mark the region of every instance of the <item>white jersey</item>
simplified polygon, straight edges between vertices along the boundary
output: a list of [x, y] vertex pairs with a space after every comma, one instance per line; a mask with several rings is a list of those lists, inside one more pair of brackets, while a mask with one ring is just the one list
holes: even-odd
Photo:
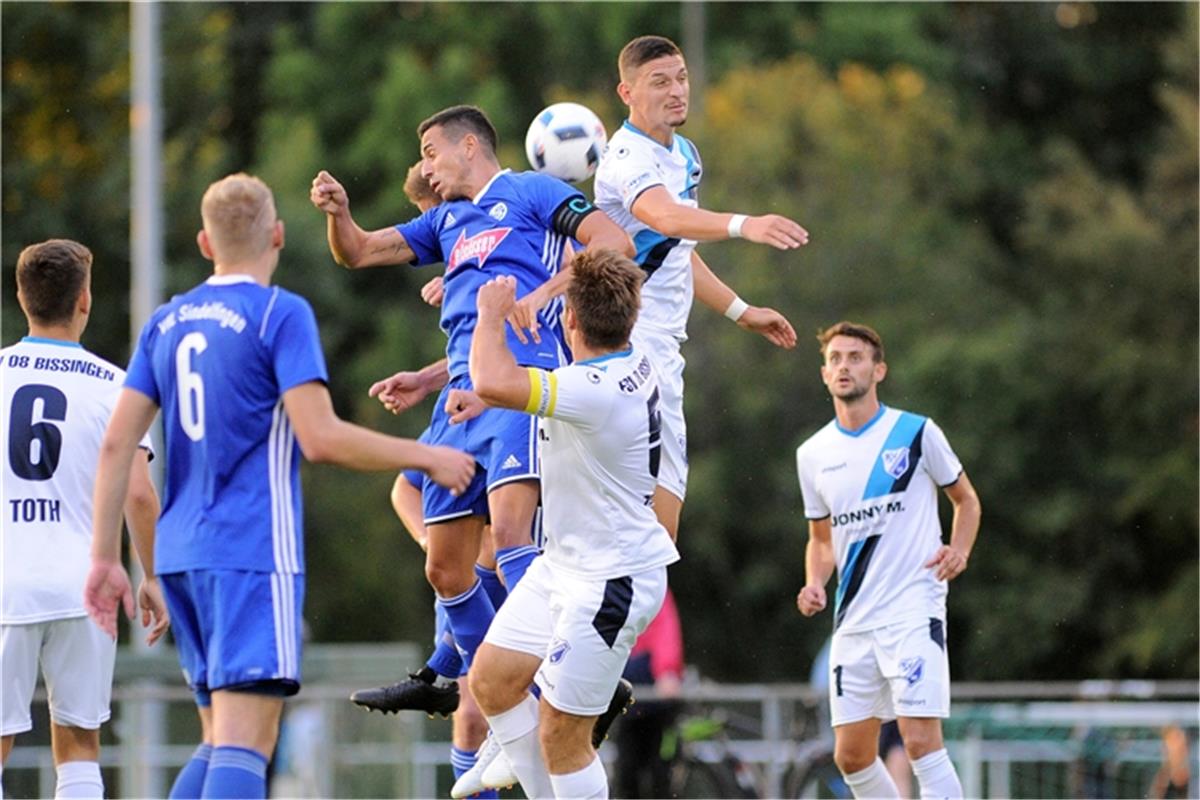
[[879, 413], [858, 431], [846, 431], [834, 419], [797, 449], [797, 464], [807, 519], [831, 519], [832, 543], [839, 578], [834, 603], [835, 631], [844, 632], [866, 631], [906, 619], [933, 618], [944, 620], [947, 585], [924, 566], [943, 542], [938, 513], [938, 490], [956, 482], [963, 469], [939, 427], [930, 419], [881, 405]]
[[0, 351], [3, 401], [0, 423], [4, 451], [2, 561], [4, 579], [0, 609], [0, 624], [21, 624], [84, 616], [82, 592], [90, 565], [93, 487], [101, 442], [125, 376], [124, 371], [73, 342], [30, 337]]
[[697, 243], [693, 240], [668, 237], [639, 221], [631, 210], [638, 197], [651, 187], [662, 186], [682, 205], [698, 208], [697, 193], [702, 174], [702, 164], [695, 145], [676, 133], [670, 147], [665, 147], [626, 121], [614, 134], [598, 167], [594, 181], [595, 204], [630, 235], [637, 251], [635, 259], [648, 276], [641, 290], [641, 307], [636, 326], [671, 335], [679, 341], [686, 340], [686, 325], [693, 298], [692, 251]]
[[580, 577], [605, 580], [628, 576], [678, 561], [679, 555], [665, 528], [657, 521], [652, 504], [661, 452], [658, 384], [648, 357], [632, 349], [558, 368], [552, 372], [530, 368], [531, 396], [526, 411], [541, 417], [543, 524], [547, 540], [544, 556], [556, 567]]

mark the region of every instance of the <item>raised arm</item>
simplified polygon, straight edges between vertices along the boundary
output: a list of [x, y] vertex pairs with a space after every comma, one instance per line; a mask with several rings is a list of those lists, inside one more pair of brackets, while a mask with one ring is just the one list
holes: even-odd
[[808, 232], [791, 219], [775, 214], [752, 216], [710, 211], [677, 203], [665, 186], [657, 185], [644, 191], [633, 203], [632, 212], [640, 221], [666, 236], [702, 241], [714, 241], [732, 238], [744, 238], [753, 242], [767, 244], [781, 250], [794, 249], [808, 243]]
[[331, 252], [338, 263], [349, 269], [411, 263], [415, 258], [415, 254], [401, 233], [393, 227], [367, 232], [354, 221], [350, 213], [348, 196], [343, 186], [327, 172], [322, 170], [313, 180], [309, 198], [315, 207], [325, 212], [327, 219], [327, 236]]
[[487, 405], [526, 411], [531, 395], [531, 385], [528, 370], [519, 366], [507, 345], [504, 324], [515, 303], [515, 279], [510, 276], [502, 276], [490, 280], [479, 289], [477, 295], [478, 320], [472, 339], [469, 360], [470, 376], [476, 393]]
[[790, 349], [795, 347], [797, 340], [795, 330], [787, 319], [775, 309], [748, 305], [712, 271], [693, 249], [692, 260], [695, 296], [705, 305], [731, 319], [743, 329], [759, 334], [777, 346]]
[[805, 584], [797, 597], [797, 605], [801, 613], [806, 616], [812, 616], [824, 609], [827, 603], [825, 586], [834, 570], [835, 566], [831, 535], [832, 529], [830, 517], [817, 520], [809, 520], [809, 539], [806, 547], [805, 562]]

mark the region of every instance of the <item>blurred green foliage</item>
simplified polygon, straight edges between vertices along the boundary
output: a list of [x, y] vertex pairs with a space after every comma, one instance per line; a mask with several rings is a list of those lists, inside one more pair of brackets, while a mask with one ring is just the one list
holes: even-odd
[[[199, 197], [210, 180], [243, 168], [271, 183], [289, 235], [278, 281], [312, 299], [321, 323], [337, 410], [348, 418], [404, 436], [421, 432], [430, 408], [393, 418], [365, 395], [372, 380], [438, 358], [444, 340], [416, 291], [431, 274], [396, 267], [349, 275], [334, 266], [307, 192], [314, 173], [326, 168], [346, 183], [359, 224], [378, 228], [414, 215], [400, 188], [417, 153], [415, 125], [438, 108], [464, 101], [484, 106], [500, 130], [502, 161], [520, 169], [525, 125], [543, 105], [566, 98], [586, 102], [614, 129], [623, 115], [614, 91], [616, 53], [634, 35], [656, 31], [681, 41], [706, 84], [692, 87], [703, 111], [686, 128], [706, 159], [705, 207], [788, 214], [809, 228], [813, 242], [798, 254], [782, 254], [742, 242], [702, 246], [705, 260], [747, 299], [787, 313], [802, 336], [797, 351], [781, 352], [700, 307], [685, 346], [692, 477], [680, 535], [684, 559], [670, 572], [685, 624], [689, 661], [724, 679], [802, 679], [830, 624], [796, 614], [806, 532], [794, 470], [793, 449], [831, 415], [810, 333], [843, 317], [870, 322], [884, 334], [891, 366], [884, 401], [934, 416], [947, 432], [984, 500], [984, 526], [968, 572], [954, 584], [949, 608], [955, 674], [967, 680], [1198, 676], [1197, 351], [1197, 6], [1190, 4], [1053, 4], [292, 4], [164, 4], [162, 10], [167, 290], [177, 292], [201, 280], [209, 268], [194, 247]], [[77, 237], [96, 251], [96, 309], [84, 342], [116, 362], [129, 355], [129, 9], [117, 4], [5, 4], [0, 8], [3, 58], [3, 341], [23, 334], [11, 273], [21, 246], [53, 236]], [[391, 478], [306, 466], [310, 623], [318, 640], [426, 639], [432, 618], [420, 553], [396, 522], [386, 498]], [[703, 14], [704, 62], [683, 32], [685, 14]]]

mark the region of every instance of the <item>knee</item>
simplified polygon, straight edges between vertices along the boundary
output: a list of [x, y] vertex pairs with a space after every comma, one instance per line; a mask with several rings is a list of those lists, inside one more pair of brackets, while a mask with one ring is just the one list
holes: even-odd
[[532, 544], [532, 520], [517, 520], [510, 514], [503, 517], [495, 517], [491, 523], [492, 537], [496, 550], [511, 547], [518, 547]]
[[923, 725], [918, 727], [902, 731], [902, 735], [905, 752], [911, 762], [943, 748], [943, 744], [940, 727], [928, 726]]
[[426, 560], [425, 571], [426, 577], [430, 585], [440, 597], [447, 598], [455, 597], [470, 589], [476, 578], [473, 568], [462, 569], [460, 565], [430, 558]]
[[498, 681], [489, 669], [485, 660], [477, 660], [473, 665], [468, 676], [468, 687], [477, 704], [479, 711], [484, 715], [493, 715], [507, 710], [502, 683]]
[[863, 770], [869, 767], [877, 757], [877, 746], [874, 741], [866, 742], [838, 740], [835, 746], [834, 761], [840, 772], [844, 775], [849, 775]]

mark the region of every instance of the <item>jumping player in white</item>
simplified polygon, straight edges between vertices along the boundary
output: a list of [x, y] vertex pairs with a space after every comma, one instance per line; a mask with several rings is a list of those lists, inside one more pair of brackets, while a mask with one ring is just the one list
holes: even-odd
[[[83, 348], [79, 342], [92, 310], [90, 249], [74, 241], [57, 239], [25, 247], [18, 258], [16, 272], [18, 299], [27, 319], [29, 336], [1, 351], [3, 411], [0, 415], [0, 438], [4, 443], [2, 564], [4, 575], [0, 620], [0, 740], [2, 761], [8, 758], [16, 734], [32, 729], [30, 709], [40, 661], [49, 697], [52, 751], [57, 773], [56, 798], [101, 798], [104, 790], [99, 764], [100, 725], [109, 719], [116, 642], [88, 620], [82, 600], [91, 544], [92, 488], [101, 440], [124, 378], [124, 371]], [[144, 625], [154, 621], [146, 641], [153, 643], [166, 631], [169, 619], [153, 569], [154, 527], [160, 505], [148, 471], [149, 439], [141, 441], [123, 509], [146, 575], [137, 595]]]
[[684, 57], [676, 44], [661, 36], [641, 36], [628, 43], [620, 52], [618, 95], [629, 108], [629, 119], [614, 133], [595, 176], [595, 202], [632, 237], [637, 252], [635, 260], [647, 276], [642, 291], [642, 306], [633, 334], [633, 342], [653, 360], [662, 389], [663, 459], [653, 503], [659, 519], [675, 539], [687, 483], [686, 427], [683, 411], [683, 358], [680, 352], [694, 296], [746, 329], [759, 333], [778, 346], [794, 348], [797, 336], [788, 321], [774, 309], [749, 306], [722, 282], [693, 250], [698, 242], [741, 237], [788, 251], [808, 243], [808, 232], [792, 220], [775, 214], [752, 217], [704, 210], [697, 204], [702, 167], [696, 146], [675, 131], [687, 121], [690, 86]]
[[128, 603], [128, 581], [119, 559], [118, 500], [124, 495], [133, 448], [161, 407], [167, 460], [165, 504], [156, 541], [156, 565], [171, 614], [181, 665], [195, 697], [204, 741], [175, 780], [171, 798], [265, 798], [267, 766], [277, 741], [283, 698], [299, 692], [305, 568], [299, 456], [367, 472], [417, 467], [454, 495], [465, 490], [474, 474], [474, 460], [462, 452], [380, 434], [340, 420], [333, 410], [314, 312], [301, 296], [270, 285], [285, 238], [270, 189], [256, 177], [237, 173], [210, 185], [201, 202], [203, 229], [196, 237], [202, 254], [214, 262], [214, 276], [158, 308], [144, 327], [102, 446], [96, 479], [92, 563], [85, 594], [87, 611], [111, 634], [115, 633], [118, 602]]
[[[609, 251], [588, 251], [576, 257], [568, 290], [564, 323], [575, 363], [552, 371], [520, 367], [505, 342], [504, 324], [515, 304], [515, 282], [506, 276], [492, 280], [478, 290], [478, 321], [470, 349], [470, 373], [477, 393], [488, 404], [539, 416], [544, 468], [542, 480], [546, 549], [496, 614], [470, 672], [470, 686], [528, 798], [607, 798], [607, 775], [592, 743], [593, 722], [608, 706], [635, 639], [657, 613], [666, 591], [667, 566], [680, 558], [673, 543], [651, 508], [661, 456], [659, 390], [651, 360], [628, 341], [637, 312], [641, 273], [629, 259]], [[533, 680], [541, 690], [540, 704], [527, 689]]]
[[[836, 565], [838, 573], [829, 681], [836, 763], [857, 798], [897, 798], [899, 793], [877, 753], [881, 721], [896, 719], [923, 798], [962, 798], [962, 786], [943, 744], [941, 720], [950, 714], [950, 683], [945, 616], [947, 582], [964, 572], [979, 528], [981, 509], [977, 494], [940, 428], [931, 419], [880, 404], [876, 387], [888, 373], [880, 336], [867, 326], [842, 321], [818, 335], [824, 360], [820, 373], [833, 399], [836, 418], [799, 446], [796, 463], [810, 530], [805, 562], [806, 581], [796, 600], [801, 613], [810, 617], [827, 607], [825, 586]], [[943, 545], [937, 505], [940, 487], [954, 506], [950, 543]]]

